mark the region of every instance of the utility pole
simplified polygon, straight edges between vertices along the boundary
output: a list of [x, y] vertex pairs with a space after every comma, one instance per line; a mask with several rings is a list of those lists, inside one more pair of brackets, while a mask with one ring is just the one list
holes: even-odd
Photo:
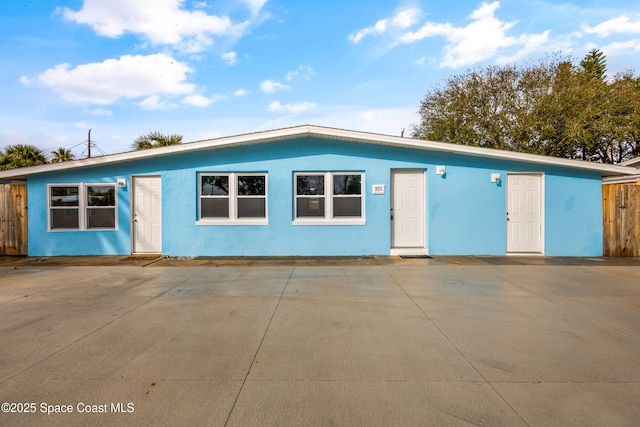
[[88, 146], [88, 154], [87, 158], [90, 158], [91, 156], [91, 129], [89, 129], [88, 132], [88, 142], [87, 140]]

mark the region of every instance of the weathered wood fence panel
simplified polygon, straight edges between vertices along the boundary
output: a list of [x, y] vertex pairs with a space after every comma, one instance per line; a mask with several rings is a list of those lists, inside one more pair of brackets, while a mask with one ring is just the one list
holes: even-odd
[[27, 194], [26, 185], [6, 184], [0, 184], [0, 255], [27, 255]]
[[635, 183], [631, 184], [608, 184], [602, 186], [603, 204], [603, 252], [605, 256], [640, 256], [640, 184]]

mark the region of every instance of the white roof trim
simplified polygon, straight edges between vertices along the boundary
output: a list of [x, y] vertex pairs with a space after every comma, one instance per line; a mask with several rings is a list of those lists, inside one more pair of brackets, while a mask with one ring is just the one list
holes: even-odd
[[633, 184], [640, 184], [640, 174], [634, 174], [636, 175], [615, 176], [611, 176], [603, 178], [602, 183], [605, 184], [626, 184], [624, 183]]
[[621, 163], [621, 165], [626, 166], [632, 166], [638, 168], [640, 168], [640, 157], [636, 157], [634, 158], [629, 160]]
[[409, 148], [450, 153], [487, 158], [513, 161], [584, 170], [596, 171], [606, 176], [615, 175], [627, 175], [638, 173], [635, 169], [625, 166], [604, 164], [531, 154], [471, 146], [413, 139], [395, 136], [309, 125], [293, 127], [211, 139], [145, 150], [141, 150], [72, 161], [9, 170], [0, 172], [0, 179], [24, 179], [29, 175], [83, 168], [99, 165], [105, 165], [176, 154], [238, 146], [259, 144], [274, 141], [308, 137], [342, 140], [360, 143]]

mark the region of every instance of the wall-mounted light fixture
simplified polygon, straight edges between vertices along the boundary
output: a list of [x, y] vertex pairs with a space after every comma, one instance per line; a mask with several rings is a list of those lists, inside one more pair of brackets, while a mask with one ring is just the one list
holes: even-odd
[[441, 166], [436, 166], [436, 174], [441, 176], [446, 174], [446, 170], [445, 166], [439, 165]]
[[126, 186], [126, 179], [122, 178], [118, 179], [117, 178], [116, 185], [119, 188], [125, 188]]
[[494, 183], [500, 183], [501, 181], [501, 175], [498, 173], [492, 173], [491, 176], [491, 182]]

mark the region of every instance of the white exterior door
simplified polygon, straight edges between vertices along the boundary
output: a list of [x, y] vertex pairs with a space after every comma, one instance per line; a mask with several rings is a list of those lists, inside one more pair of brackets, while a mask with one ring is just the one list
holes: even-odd
[[157, 176], [133, 177], [133, 184], [134, 189], [133, 196], [133, 253], [162, 253], [162, 220], [161, 207], [162, 203], [161, 192], [161, 178]]
[[507, 174], [507, 253], [542, 253], [542, 230], [543, 226], [542, 215], [542, 176], [538, 174]]
[[399, 254], [404, 249], [418, 253], [425, 253], [425, 184], [424, 171], [408, 170], [397, 170], [392, 172], [391, 179], [391, 238], [392, 254], [395, 248]]

